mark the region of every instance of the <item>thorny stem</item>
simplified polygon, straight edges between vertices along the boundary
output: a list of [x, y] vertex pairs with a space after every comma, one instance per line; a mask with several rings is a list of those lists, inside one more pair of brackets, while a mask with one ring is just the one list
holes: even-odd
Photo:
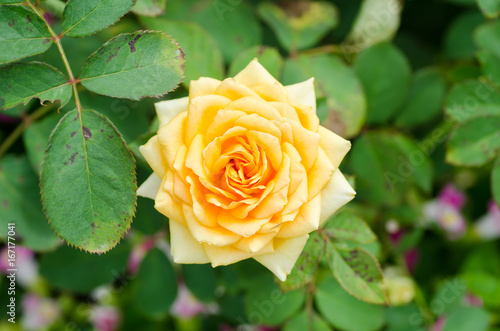
[[30, 0], [26, 0], [26, 4], [43, 20], [51, 34], [53, 40], [56, 44], [69, 76], [69, 82], [72, 86], [76, 107], [79, 113], [81, 113], [82, 109], [77, 88], [77, 80], [75, 80], [74, 76], [67, 58], [61, 42], [61, 36], [57, 35], [38, 9]]
[[21, 135], [26, 128], [33, 122], [43, 116], [51, 110], [56, 104], [53, 103], [46, 106], [42, 106], [29, 115], [24, 118], [23, 119], [22, 123], [18, 125], [14, 131], [6, 138], [0, 146], [0, 159], [4, 155], [6, 151], [10, 148]]

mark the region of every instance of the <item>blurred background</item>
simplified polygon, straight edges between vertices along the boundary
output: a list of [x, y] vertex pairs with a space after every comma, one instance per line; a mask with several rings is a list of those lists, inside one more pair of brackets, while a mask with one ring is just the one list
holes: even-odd
[[[136, 216], [129, 232], [117, 247], [104, 255], [91, 255], [68, 246], [54, 235], [41, 209], [38, 182], [40, 163], [49, 135], [64, 113], [75, 108], [73, 100], [58, 111], [58, 104], [47, 103], [42, 116], [34, 118], [29, 115], [41, 107], [38, 100], [0, 112], [0, 237], [5, 244], [9, 222], [16, 222], [17, 255], [16, 324], [8, 323], [9, 314], [0, 314], [0, 330], [99, 330], [228, 330], [457, 331], [500, 331], [500, 134], [500, 22], [500, 0], [366, 0], [302, 1], [196, 0], [137, 0], [134, 9], [114, 25], [86, 38], [63, 38], [62, 43], [76, 76], [88, 56], [114, 35], [139, 30], [160, 30], [174, 36], [186, 55], [185, 78], [181, 86], [161, 99], [170, 99], [187, 95], [190, 80], [205, 76], [221, 79], [234, 75], [255, 57], [286, 86], [314, 76], [320, 123], [353, 142], [353, 147], [340, 167], [358, 191], [357, 197], [342, 210], [359, 214], [374, 230], [380, 240], [364, 247], [378, 258], [383, 269], [390, 306], [371, 305], [358, 300], [346, 293], [329, 273], [324, 260], [312, 284], [283, 294], [270, 272], [252, 260], [213, 269], [208, 265], [177, 265], [170, 261], [167, 219], [153, 209], [153, 201], [139, 197]], [[152, 171], [137, 150], [157, 129], [153, 104], [159, 99], [146, 99], [136, 102], [97, 95], [82, 88], [80, 96], [84, 108], [98, 109], [116, 125], [136, 158], [138, 183], [142, 183]], [[10, 301], [6, 246], [2, 244], [0, 263], [0, 305], [3, 311]], [[39, 1], [46, 18], [58, 33], [65, 3], [58, 0]], [[64, 72], [64, 66], [54, 45], [45, 53], [27, 59], [48, 63]]]

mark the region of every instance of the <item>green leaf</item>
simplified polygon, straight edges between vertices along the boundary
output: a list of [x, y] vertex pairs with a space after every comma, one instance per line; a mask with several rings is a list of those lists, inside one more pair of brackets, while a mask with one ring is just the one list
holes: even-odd
[[283, 331], [327, 331], [331, 330], [327, 323], [320, 317], [316, 314], [314, 312], [310, 314], [306, 311], [304, 311], [299, 314], [293, 318], [284, 326]]
[[160, 15], [164, 13], [166, 4], [166, 0], [137, 0], [136, 4], [135, 5], [132, 9], [133, 12], [138, 15], [147, 16], [156, 16]]
[[183, 80], [183, 84], [187, 89], [191, 80], [195, 80], [201, 77], [209, 77], [221, 80], [224, 76], [224, 64], [222, 55], [218, 48], [216, 43], [210, 34], [197, 24], [188, 22], [171, 21], [159, 18], [148, 18], [142, 17], [141, 21], [148, 29], [159, 30], [167, 33], [173, 37], [182, 47], [186, 63], [184, 70], [185, 79]]
[[85, 110], [80, 114], [75, 110], [67, 113], [60, 121], [51, 136], [44, 157], [41, 170], [41, 189], [44, 208], [47, 216], [55, 232], [69, 244], [94, 253], [103, 253], [114, 247], [128, 230], [135, 212], [136, 194], [135, 164], [132, 156], [121, 136], [112, 123], [104, 116], [92, 110]]
[[494, 166], [491, 177], [491, 184], [493, 196], [497, 206], [500, 206], [500, 155], [499, 155], [496, 160]]
[[173, 19], [179, 21], [191, 20], [206, 29], [215, 40], [227, 63], [231, 62], [240, 52], [250, 47], [262, 44], [262, 33], [261, 26], [254, 14], [254, 10], [245, 2], [237, 0], [229, 0], [231, 1], [220, 0], [214, 1], [184, 0], [182, 1], [167, 1], [167, 6], [165, 12], [166, 18]]
[[124, 273], [128, 257], [130, 253], [130, 245], [125, 241], [120, 244], [112, 251], [107, 254], [101, 255], [90, 254], [67, 246], [62, 246], [55, 251], [43, 255], [40, 261], [40, 273], [51, 285], [58, 289], [74, 291], [80, 293], [86, 293], [99, 286], [110, 282]]
[[437, 116], [440, 112], [446, 90], [446, 83], [439, 73], [435, 69], [430, 68], [416, 71], [408, 99], [405, 106], [394, 122], [397, 126], [411, 128], [427, 122]]
[[450, 91], [446, 103], [445, 112], [449, 117], [458, 122], [461, 123], [468, 121], [474, 118], [489, 115], [500, 115], [500, 93], [486, 81], [476, 80], [470, 80], [454, 85]]
[[215, 299], [216, 280], [214, 268], [209, 264], [182, 264], [182, 272], [185, 283], [189, 290], [199, 299], [205, 302], [209, 302]]
[[327, 320], [336, 328], [345, 331], [375, 331], [380, 329], [384, 323], [384, 306], [369, 304], [359, 300], [347, 293], [333, 277], [326, 277], [318, 284], [315, 294], [315, 301], [319, 311], [323, 316]]
[[313, 232], [310, 236], [302, 252], [296, 262], [291, 272], [285, 281], [278, 283], [282, 291], [289, 291], [299, 289], [313, 280], [316, 274], [318, 267], [318, 265], [321, 260], [325, 250], [325, 242], [317, 232]]
[[447, 316], [443, 331], [468, 331], [472, 330], [477, 331], [487, 331], [490, 324], [490, 317], [488, 313], [484, 309], [476, 307], [462, 307], [452, 312]]
[[500, 150], [500, 116], [488, 116], [475, 118], [465, 123], [459, 127], [452, 133], [447, 145], [446, 156], [446, 161], [452, 164], [466, 166], [480, 166], [492, 160]]
[[483, 24], [476, 29], [474, 33], [474, 40], [477, 45], [481, 48], [489, 51], [499, 57], [500, 57], [500, 21], [495, 20], [490, 22]]
[[39, 174], [40, 172], [41, 164], [45, 149], [52, 131], [58, 122], [61, 116], [58, 114], [53, 114], [33, 123], [26, 128], [23, 133], [23, 141], [27, 151], [28, 158], [35, 173]]
[[490, 307], [496, 308], [500, 308], [500, 280], [495, 276], [485, 272], [479, 271], [475, 271], [462, 275], [461, 277], [467, 286], [467, 289], [471, 291], [475, 295], [481, 297], [485, 304]]
[[283, 293], [270, 277], [263, 279], [259, 279], [245, 296], [245, 309], [247, 313], [248, 323], [256, 325], [260, 325], [277, 326], [282, 324], [299, 310], [303, 305], [305, 298], [305, 294], [303, 289]]
[[42, 19], [35, 14], [25, 6], [0, 6], [0, 50], [0, 64], [16, 61], [26, 57], [45, 52], [52, 44], [51, 34]]
[[133, 0], [88, 0], [84, 1], [76, 0], [69, 0], [64, 9], [62, 26], [63, 34], [72, 37], [81, 37], [90, 35], [109, 26], [117, 21], [130, 10], [135, 3]]
[[477, 0], [477, 3], [480, 9], [487, 18], [496, 18], [499, 16], [500, 12], [500, 1], [498, 0]]
[[359, 299], [366, 302], [378, 304], [383, 304], [387, 302], [384, 291], [383, 284], [383, 279], [382, 272], [378, 263], [374, 256], [361, 248], [347, 249], [343, 249], [336, 247], [331, 243], [327, 243], [326, 247], [328, 256], [329, 265], [334, 277], [338, 280], [342, 287], [349, 293]]
[[119, 98], [129, 98], [135, 101], [147, 96], [158, 97], [174, 89], [181, 82], [183, 70], [184, 57], [178, 45], [174, 40], [164, 33], [152, 31], [138, 31], [134, 33], [120, 34], [106, 43], [89, 57], [82, 70], [80, 77], [82, 85], [93, 92]]
[[447, 57], [451, 59], [468, 58], [472, 58], [475, 54], [476, 49], [477, 49], [473, 40], [473, 33], [477, 27], [485, 21], [484, 17], [476, 10], [466, 12], [458, 16], [451, 24], [447, 30], [444, 37], [444, 50]]
[[326, 106], [328, 109], [328, 114], [326, 118], [321, 124], [340, 135], [348, 138], [356, 135], [359, 131], [364, 123], [366, 112], [366, 102], [361, 83], [351, 68], [347, 66], [336, 56], [327, 54], [321, 54], [317, 55], [301, 55], [294, 59], [289, 59], [285, 61], [283, 76], [283, 80], [284, 84], [293, 84], [315, 77], [315, 89], [317, 98], [326, 98]]
[[379, 42], [391, 40], [399, 29], [401, 12], [403, 7], [397, 0], [364, 0], [349, 34], [346, 39], [347, 45], [340, 46], [351, 52], [358, 52]]
[[276, 48], [265, 46], [255, 46], [241, 52], [231, 63], [228, 74], [229, 77], [233, 77], [242, 70], [256, 57], [262, 65], [276, 78], [279, 79], [281, 76], [281, 72], [283, 65], [283, 59], [279, 52]]
[[16, 223], [16, 234], [21, 238], [20, 244], [36, 251], [47, 251], [54, 248], [62, 242], [54, 233], [50, 227], [45, 216], [42, 211], [38, 186], [38, 178], [33, 172], [26, 157], [18, 158], [11, 155], [5, 155], [0, 161], [0, 231], [0, 238], [5, 242], [7, 235], [7, 223]]
[[177, 284], [174, 270], [169, 260], [163, 252], [154, 247], [146, 256], [142, 262], [138, 273], [132, 285], [133, 298], [132, 302], [136, 310], [149, 317], [155, 319], [159, 319], [166, 315], [169, 308], [176, 298], [177, 292]]
[[479, 50], [476, 55], [478, 59], [481, 64], [483, 75], [493, 84], [498, 87], [500, 84], [500, 57], [499, 57], [488, 51], [484, 50]]
[[54, 103], [57, 99], [61, 101], [61, 107], [65, 105], [71, 98], [72, 94], [72, 88], [67, 79], [61, 72], [49, 65], [38, 62], [33, 62], [29, 63], [24, 62], [13, 64], [0, 68], [0, 98], [5, 100], [4, 108], [11, 108], [21, 103], [26, 104], [34, 97], [38, 98], [42, 104], [47, 100]]
[[326, 34], [329, 31], [339, 24], [337, 8], [333, 4], [326, 2], [293, 2], [284, 7], [268, 2], [261, 2], [258, 7], [258, 12], [261, 17], [271, 28], [275, 33], [282, 46], [289, 52], [295, 52], [298, 50], [306, 49], [318, 43]]
[[367, 122], [371, 124], [381, 124], [386, 122], [394, 116], [403, 106], [409, 91], [411, 75], [411, 69], [407, 60], [401, 51], [392, 45], [384, 42], [375, 45], [362, 52], [356, 59], [354, 66], [354, 70], [360, 79], [365, 91], [367, 100]]
[[369, 200], [373, 203], [391, 206], [397, 206], [405, 193], [413, 184], [420, 186], [424, 191], [428, 191], [432, 185], [432, 165], [427, 154], [431, 151], [416, 146], [409, 138], [399, 133], [384, 131], [372, 131], [365, 134], [355, 141], [351, 154], [351, 165], [356, 178], [358, 198]]
[[343, 241], [345, 240], [357, 243], [370, 243], [376, 240], [376, 236], [367, 224], [363, 220], [363, 219], [354, 212], [346, 210], [334, 214], [325, 224], [323, 232], [331, 238], [334, 239]]

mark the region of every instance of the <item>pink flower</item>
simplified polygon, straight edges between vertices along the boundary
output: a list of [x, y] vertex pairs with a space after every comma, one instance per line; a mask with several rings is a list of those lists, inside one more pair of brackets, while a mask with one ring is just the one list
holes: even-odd
[[446, 317], [442, 315], [440, 316], [439, 316], [434, 325], [431, 329], [431, 331], [442, 331], [444, 328], [446, 321]]
[[413, 274], [418, 264], [420, 256], [419, 251], [416, 249], [409, 249], [404, 255], [404, 260], [407, 266], [409, 272]]
[[172, 306], [171, 311], [172, 315], [182, 318], [191, 318], [197, 315], [206, 311], [206, 306], [193, 296], [184, 283], [180, 283], [178, 287], [178, 294], [175, 301]]
[[447, 184], [442, 190], [436, 199], [428, 202], [424, 204], [423, 209], [424, 218], [428, 222], [436, 222], [439, 227], [447, 233], [450, 240], [456, 240], [461, 238], [465, 234], [466, 228], [466, 222], [460, 211], [465, 202], [465, 195], [451, 184]]
[[466, 199], [464, 193], [455, 188], [456, 187], [452, 184], [447, 184], [441, 191], [438, 197], [438, 201], [440, 201], [440, 202], [448, 205], [455, 208], [456, 210], [460, 210], [463, 206], [465, 202]]
[[134, 246], [130, 254], [127, 265], [127, 269], [131, 274], [135, 275], [138, 271], [141, 263], [143, 259], [149, 250], [153, 248], [155, 244], [155, 238], [149, 238], [144, 241]]
[[478, 307], [482, 307], [483, 305], [483, 299], [480, 297], [473, 294], [469, 292], [467, 292], [463, 299], [464, 300], [464, 304], [468, 306]]
[[488, 212], [477, 221], [474, 226], [476, 232], [481, 239], [488, 240], [494, 239], [500, 237], [500, 209], [494, 201], [490, 201], [488, 208]]
[[[24, 287], [28, 287], [36, 282], [38, 278], [38, 264], [34, 257], [34, 252], [26, 247], [16, 245], [15, 248], [11, 248], [10, 253], [7, 246], [4, 246], [0, 252], [0, 273], [9, 274], [9, 269], [16, 269], [16, 281]], [[9, 258], [9, 254], [14, 255], [13, 259]], [[10, 259], [14, 265], [10, 265], [11, 262]]]
[[58, 304], [55, 300], [48, 298], [44, 298], [32, 293], [28, 293], [23, 296], [21, 305], [23, 310], [23, 314], [21, 322], [24, 330], [44, 330], [50, 327], [61, 315], [61, 310]]
[[90, 318], [92, 323], [95, 329], [99, 331], [113, 331], [117, 330], [121, 322], [122, 317], [120, 311], [116, 308], [112, 306], [94, 306]]

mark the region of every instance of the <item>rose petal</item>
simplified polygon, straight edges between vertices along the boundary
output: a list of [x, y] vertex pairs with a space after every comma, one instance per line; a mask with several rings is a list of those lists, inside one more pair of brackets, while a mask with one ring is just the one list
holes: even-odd
[[211, 261], [213, 267], [232, 264], [242, 260], [247, 259], [253, 257], [257, 254], [268, 254], [273, 252], [273, 240], [265, 246], [257, 253], [249, 253], [236, 248], [232, 246], [219, 247], [206, 244], [203, 244], [205, 251], [207, 255]]
[[209, 263], [210, 261], [202, 245], [194, 239], [186, 226], [170, 219], [169, 223], [171, 250], [172, 255], [175, 263], [184, 263], [188, 264], [195, 263]]
[[196, 134], [205, 133], [218, 111], [231, 103], [231, 100], [225, 97], [218, 95], [207, 95], [190, 99], [188, 116], [186, 130], [186, 143], [189, 145]]
[[317, 195], [324, 187], [328, 182], [332, 176], [335, 170], [329, 159], [323, 149], [319, 148], [315, 163], [307, 174], [308, 184], [308, 196], [310, 200]]
[[226, 97], [232, 100], [237, 100], [241, 98], [250, 96], [259, 99], [261, 99], [258, 94], [248, 87], [239, 83], [232, 78], [227, 78], [218, 86], [215, 92], [218, 95]]
[[343, 175], [340, 170], [336, 170], [330, 180], [321, 192], [321, 196], [322, 200], [321, 205], [321, 210], [320, 225], [324, 223], [332, 214], [342, 206], [353, 199], [356, 193], [347, 181]]
[[[174, 199], [173, 195], [173, 183], [172, 179], [173, 175], [170, 171], [167, 175], [162, 178], [161, 186], [163, 189], [158, 190], [155, 201], [155, 209], [156, 209], [171, 220], [174, 220], [179, 223], [184, 224], [184, 216], [180, 202]], [[165, 189], [167, 182], [171, 186]]]
[[[267, 245], [271, 242], [276, 235], [276, 233], [266, 233], [264, 234], [255, 234], [250, 237], [246, 238], [242, 238], [237, 242], [232, 245], [236, 248], [249, 253], [255, 253], [259, 252]], [[265, 252], [260, 252], [263, 253]]]
[[282, 102], [288, 102], [289, 98], [287, 90], [279, 83], [277, 82], [273, 84], [264, 84], [252, 87], [252, 88], [260, 97], [269, 102], [271, 101]]
[[296, 84], [285, 86], [285, 88], [289, 94], [289, 99], [291, 103], [302, 105], [307, 105], [313, 107], [314, 112], [316, 112], [316, 99], [314, 85], [314, 77], [307, 80]]
[[158, 191], [161, 186], [161, 179], [157, 174], [153, 172], [143, 184], [139, 187], [137, 191], [137, 195], [155, 200]]
[[158, 139], [158, 135], [154, 135], [156, 136], [151, 137], [146, 144], [139, 147], [139, 150], [155, 173], [160, 177], [163, 177], [165, 174], [165, 172], [168, 167], [166, 159], [163, 154], [161, 146]]
[[301, 206], [298, 214], [295, 219], [289, 222], [283, 223], [280, 230], [277, 235], [277, 237], [282, 238], [290, 238], [302, 236], [307, 234], [313, 231], [318, 229], [320, 221], [321, 203], [321, 194], [317, 194], [315, 198]]
[[189, 98], [187, 96], [182, 98], [162, 101], [155, 103], [155, 107], [156, 111], [159, 121], [159, 129], [169, 123], [171, 119], [172, 119], [182, 112], [187, 111], [188, 107]]
[[253, 59], [244, 69], [235, 76], [234, 75], [234, 80], [248, 87], [252, 87], [264, 84], [281, 84], [260, 64], [257, 59]]
[[293, 145], [300, 155], [302, 159], [302, 163], [307, 171], [309, 171], [314, 163], [316, 159], [318, 151], [321, 136], [318, 133], [310, 131], [306, 129], [299, 124], [295, 122], [290, 122], [292, 128], [294, 143]]
[[265, 118], [269, 120], [274, 120], [282, 122], [283, 120], [278, 110], [263, 100], [252, 97], [243, 97], [232, 102], [226, 106], [225, 110], [237, 110], [242, 111], [248, 114], [256, 114]]
[[195, 216], [192, 207], [186, 204], [183, 204], [182, 209], [184, 213], [185, 218], [188, 229], [196, 240], [201, 243], [207, 243], [211, 245], [220, 246], [225, 246], [233, 244], [241, 238], [241, 236], [235, 234], [221, 227], [217, 227], [211, 228], [205, 226], [198, 221]]
[[275, 238], [273, 241], [274, 247], [274, 253], [260, 255], [253, 258], [273, 272], [281, 281], [285, 281], [287, 276], [291, 271], [295, 263], [303, 249], [308, 239], [309, 235], [304, 235], [304, 236], [288, 239]]
[[227, 211], [221, 211], [217, 217], [217, 223], [228, 230], [243, 237], [249, 237], [253, 235], [265, 224], [270, 221], [271, 217], [261, 219], [251, 218], [249, 217], [245, 219], [238, 219], [233, 216]]
[[321, 136], [320, 145], [330, 160], [333, 166], [337, 169], [341, 162], [344, 157], [350, 149], [351, 145], [350, 141], [346, 140], [338, 135], [322, 126], [319, 126], [318, 132]]
[[189, 98], [194, 98], [198, 96], [202, 96], [210, 94], [214, 94], [216, 89], [221, 83], [221, 81], [213, 78], [206, 77], [202, 77], [197, 80], [191, 80], [189, 90]]
[[187, 112], [183, 112], [178, 115], [174, 118], [166, 125], [160, 128], [158, 132], [158, 141], [161, 146], [162, 153], [165, 157], [166, 162], [171, 169], [173, 169], [174, 164], [177, 152], [184, 143], [184, 134], [186, 129], [187, 117]]

